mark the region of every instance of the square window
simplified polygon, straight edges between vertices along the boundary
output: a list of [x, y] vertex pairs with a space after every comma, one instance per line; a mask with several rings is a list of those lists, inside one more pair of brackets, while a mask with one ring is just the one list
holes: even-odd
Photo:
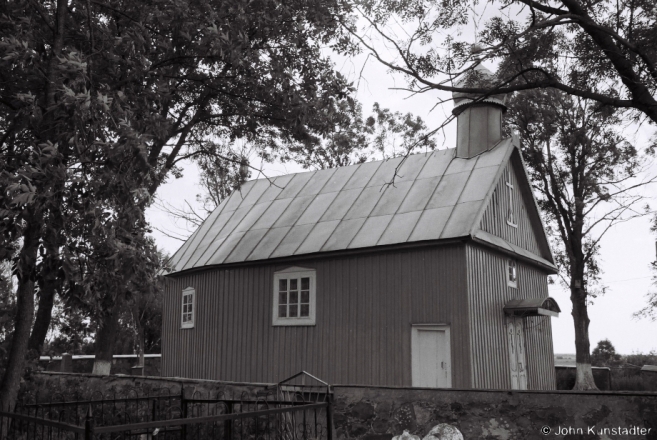
[[296, 267], [274, 273], [274, 286], [273, 325], [278, 326], [296, 326], [315, 325], [315, 271], [311, 269], [307, 269]]
[[181, 323], [181, 329], [194, 328], [195, 308], [195, 288], [189, 287], [182, 291]]

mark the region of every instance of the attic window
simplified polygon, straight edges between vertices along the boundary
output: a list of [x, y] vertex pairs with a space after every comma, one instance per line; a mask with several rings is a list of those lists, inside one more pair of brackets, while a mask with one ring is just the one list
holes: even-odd
[[510, 287], [517, 288], [517, 266], [515, 260], [511, 259], [507, 259], [508, 286]]
[[508, 202], [507, 224], [513, 227], [517, 227], [517, 224], [515, 220], [514, 208], [513, 199], [514, 186], [511, 177], [511, 170], [508, 166], [504, 172], [505, 178], [505, 183], [507, 187], [508, 198], [507, 202]]
[[189, 287], [182, 291], [182, 309], [181, 324], [181, 328], [194, 328], [195, 308], [195, 288]]
[[315, 325], [315, 283], [316, 275], [315, 270], [295, 267], [274, 273], [273, 326], [292, 326]]

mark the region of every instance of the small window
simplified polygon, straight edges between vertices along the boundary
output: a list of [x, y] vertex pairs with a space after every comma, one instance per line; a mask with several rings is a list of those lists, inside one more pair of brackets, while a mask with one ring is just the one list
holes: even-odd
[[289, 269], [275, 273], [274, 278], [273, 325], [278, 326], [315, 325], [315, 270], [295, 267]]
[[188, 287], [182, 291], [182, 309], [181, 328], [194, 328], [195, 310], [195, 291], [193, 287]]
[[508, 259], [508, 265], [507, 263], [508, 269], [508, 286], [512, 287], [517, 288], [517, 266], [515, 260], [511, 259]]

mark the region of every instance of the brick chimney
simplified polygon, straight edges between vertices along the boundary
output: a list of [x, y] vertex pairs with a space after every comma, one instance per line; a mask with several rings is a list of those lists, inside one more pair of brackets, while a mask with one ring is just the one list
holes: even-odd
[[[491, 95], [479, 100], [482, 95], [457, 92], [453, 92], [454, 108], [452, 112], [457, 118], [457, 157], [466, 158], [472, 158], [494, 147], [502, 138], [502, 115], [507, 109], [505, 102], [506, 94]], [[492, 87], [494, 83], [494, 74], [483, 65], [478, 64], [466, 79], [456, 84], [460, 87]]]

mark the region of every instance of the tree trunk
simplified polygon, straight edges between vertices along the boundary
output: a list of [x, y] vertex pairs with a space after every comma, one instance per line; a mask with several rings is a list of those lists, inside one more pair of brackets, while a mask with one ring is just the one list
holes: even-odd
[[36, 264], [39, 241], [39, 230], [33, 209], [29, 209], [31, 213], [23, 234], [23, 246], [21, 250], [17, 267], [18, 280], [17, 299], [17, 310], [14, 331], [9, 354], [8, 363], [0, 384], [0, 409], [6, 411], [13, 411], [17, 396], [28, 353], [28, 342], [34, 314], [34, 293]]
[[37, 355], [41, 354], [44, 342], [51, 322], [51, 318], [55, 295], [55, 283], [51, 281], [52, 282], [46, 282], [44, 286], [40, 288], [38, 309], [36, 315], [33, 329], [29, 340], [28, 349], [36, 351]]
[[38, 283], [39, 291], [39, 302], [35, 320], [28, 346], [30, 350], [34, 350], [40, 355], [51, 323], [52, 311], [56, 294], [61, 289], [62, 281], [60, 274], [61, 262], [60, 247], [63, 243], [61, 236], [64, 225], [61, 209], [63, 193], [65, 186], [65, 182], [59, 178], [53, 185], [51, 205], [48, 210], [49, 214], [46, 219], [46, 229], [43, 240], [43, 247], [45, 251], [40, 271], [40, 278]]
[[143, 328], [138, 323], [137, 327], [138, 331], [137, 339], [138, 359], [138, 365], [145, 368], [145, 356], [144, 358], [145, 350], [145, 338]]
[[572, 315], [574, 320], [575, 332], [576, 358], [576, 382], [573, 390], [598, 390], [593, 378], [591, 362], [589, 334], [588, 331], [590, 321], [588, 316], [586, 300], [586, 293], [582, 288], [573, 284], [571, 287]]
[[119, 302], [115, 300], [109, 311], [103, 315], [102, 322], [96, 334], [95, 349], [95, 357], [92, 374], [103, 375], [109, 375], [113, 358], [115, 337], [118, 329]]

